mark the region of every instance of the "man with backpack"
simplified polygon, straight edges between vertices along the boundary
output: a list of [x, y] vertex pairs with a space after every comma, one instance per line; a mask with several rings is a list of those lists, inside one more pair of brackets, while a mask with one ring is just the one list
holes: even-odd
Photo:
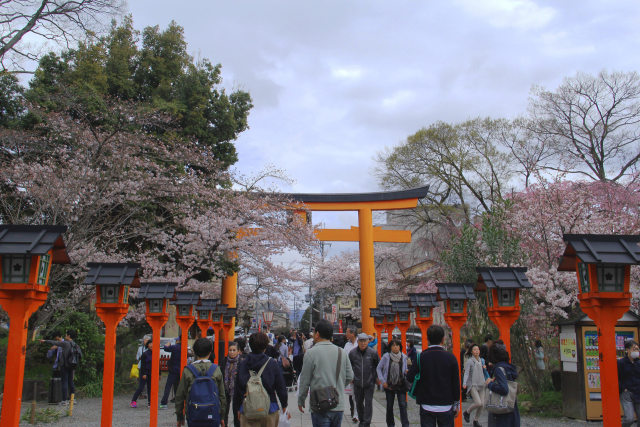
[[179, 426], [183, 425], [185, 418], [189, 427], [210, 427], [224, 426], [223, 416], [226, 403], [225, 391], [222, 372], [218, 366], [208, 359], [213, 349], [213, 343], [208, 338], [200, 338], [195, 341], [193, 348], [196, 360], [185, 367], [177, 391], [175, 401], [177, 420]]
[[61, 350], [57, 356], [57, 367], [60, 373], [62, 385], [62, 400], [61, 404], [67, 405], [69, 401], [70, 395], [75, 393], [75, 389], [73, 379], [74, 371], [81, 359], [82, 353], [79, 347], [74, 341], [77, 336], [77, 332], [71, 328], [66, 333], [64, 341], [61, 337], [56, 337], [56, 341], [50, 340], [39, 340], [53, 345], [57, 347]]
[[247, 355], [246, 359], [240, 362], [234, 392], [234, 407], [239, 407], [240, 427], [277, 427], [279, 420], [279, 407], [277, 402], [276, 395], [282, 407], [282, 412], [285, 413], [288, 405], [288, 394], [282, 372], [276, 360], [269, 357], [264, 353], [270, 342], [267, 335], [261, 331], [251, 335], [249, 339], [249, 345], [251, 349], [251, 353]]

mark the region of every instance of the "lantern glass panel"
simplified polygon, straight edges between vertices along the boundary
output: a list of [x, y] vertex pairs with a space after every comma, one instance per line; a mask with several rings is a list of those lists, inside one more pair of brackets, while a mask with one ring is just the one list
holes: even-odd
[[493, 289], [487, 289], [486, 293], [487, 295], [487, 302], [489, 307], [493, 307], [494, 303], [493, 302]]
[[410, 316], [410, 313], [408, 312], [400, 312], [399, 315], [399, 320], [402, 321], [408, 321]]
[[419, 307], [419, 315], [422, 317], [429, 317], [431, 314], [431, 308], [429, 307]]
[[498, 298], [499, 306], [515, 306], [515, 298], [516, 290], [514, 289], [499, 289], [498, 292]]
[[178, 312], [180, 316], [190, 316], [191, 314], [191, 305], [178, 305]]
[[450, 300], [450, 309], [451, 313], [462, 313], [464, 310], [464, 301], [460, 300]]
[[119, 295], [118, 296], [119, 290], [119, 286], [111, 286], [103, 285], [100, 287], [101, 297], [101, 303], [118, 303]]
[[123, 302], [124, 304], [128, 304], [129, 290], [129, 286], [125, 285], [123, 291]]
[[602, 265], [597, 265], [598, 286], [599, 292], [623, 292], [624, 284], [624, 277], [625, 267], [622, 265], [609, 265], [606, 264]]
[[374, 319], [375, 323], [380, 325], [384, 323], [384, 316], [375, 316]]
[[2, 274], [4, 283], [27, 283], [31, 261], [31, 256], [4, 255], [3, 257]]
[[50, 255], [46, 254], [40, 257], [37, 283], [42, 286], [46, 285], [47, 275], [49, 267], [50, 261]]
[[207, 319], [209, 318], [208, 311], [204, 310], [198, 310], [198, 319]]
[[391, 323], [395, 322], [395, 315], [393, 314], [388, 314], [386, 315], [385, 316], [386, 322]]
[[580, 284], [581, 289], [582, 293], [586, 293], [590, 292], [589, 269], [588, 264], [582, 263], [578, 263], [578, 269]]
[[162, 313], [163, 309], [163, 299], [150, 299], [149, 302], [149, 312], [152, 313]]

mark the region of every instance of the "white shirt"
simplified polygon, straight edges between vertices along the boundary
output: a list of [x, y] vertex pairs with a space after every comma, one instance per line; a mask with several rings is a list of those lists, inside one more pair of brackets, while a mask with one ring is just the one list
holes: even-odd
[[354, 340], [354, 342], [348, 341], [347, 342], [344, 347], [344, 351], [348, 354], [353, 349], [357, 347], [357, 340]]
[[[453, 405], [430, 405], [422, 404], [421, 406], [425, 411], [434, 412], [446, 412], [452, 409]], [[440, 345], [431, 345], [427, 348], [435, 347], [439, 347], [444, 349], [444, 347]], [[420, 354], [418, 354], [418, 357], [420, 357]]]

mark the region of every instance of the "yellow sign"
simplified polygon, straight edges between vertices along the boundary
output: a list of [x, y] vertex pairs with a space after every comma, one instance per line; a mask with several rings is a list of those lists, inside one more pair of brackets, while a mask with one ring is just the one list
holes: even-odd
[[576, 333], [560, 333], [560, 349], [561, 361], [566, 362], [577, 362], [577, 356]]

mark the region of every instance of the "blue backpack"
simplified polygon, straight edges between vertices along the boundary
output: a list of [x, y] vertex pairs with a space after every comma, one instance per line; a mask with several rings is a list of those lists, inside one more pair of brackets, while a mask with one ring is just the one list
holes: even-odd
[[212, 364], [205, 374], [201, 375], [194, 365], [190, 364], [186, 366], [194, 375], [195, 379], [190, 389], [187, 401], [186, 413], [186, 417], [189, 427], [216, 427], [220, 425], [220, 404], [218, 387], [212, 376], [217, 368], [217, 364]]

